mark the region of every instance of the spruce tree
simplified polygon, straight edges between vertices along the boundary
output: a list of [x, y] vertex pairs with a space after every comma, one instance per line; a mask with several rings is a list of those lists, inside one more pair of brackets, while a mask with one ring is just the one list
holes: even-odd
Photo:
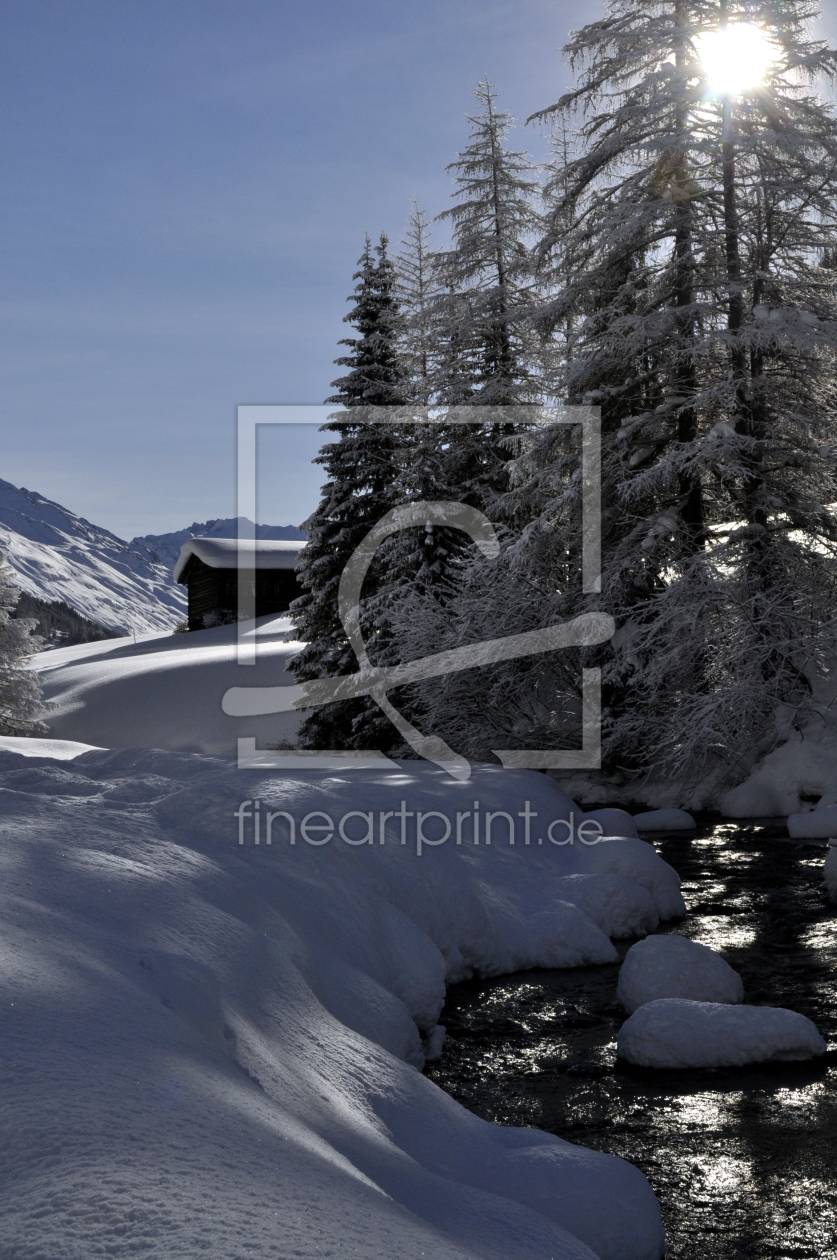
[[[295, 624], [306, 647], [290, 666], [299, 682], [356, 672], [359, 665], [338, 616], [337, 595], [343, 569], [365, 534], [398, 502], [399, 450], [397, 434], [392, 425], [362, 423], [340, 418], [324, 426], [324, 431], [338, 434], [338, 440], [325, 446], [317, 459], [329, 475], [319, 506], [303, 526], [309, 533], [298, 578], [307, 592], [291, 606]], [[340, 341], [349, 351], [334, 362], [349, 371], [332, 383], [337, 392], [326, 401], [341, 405], [347, 410], [403, 404], [404, 379], [397, 349], [401, 331], [394, 267], [388, 256], [386, 235], [373, 250], [368, 237], [354, 277], [353, 307], [345, 319], [360, 335]], [[364, 698], [314, 709], [301, 727], [300, 740], [306, 748], [389, 748], [397, 734], [372, 700]], [[372, 661], [382, 664], [387, 662], [388, 625], [387, 606], [392, 577], [381, 562], [374, 563], [364, 586], [362, 629]]]
[[14, 583], [12, 569], [0, 556], [0, 735], [27, 736], [46, 734], [46, 729], [37, 717], [41, 709], [41, 693], [36, 674], [27, 666], [28, 658], [42, 646], [43, 641], [32, 633], [36, 623], [33, 619], [12, 617], [21, 593]]

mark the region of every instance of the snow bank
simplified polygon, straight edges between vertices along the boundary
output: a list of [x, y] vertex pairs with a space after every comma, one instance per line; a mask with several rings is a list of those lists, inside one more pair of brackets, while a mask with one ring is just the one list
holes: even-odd
[[305, 713], [296, 712], [244, 719], [231, 718], [223, 713], [220, 702], [227, 688], [240, 684], [246, 672], [248, 686], [275, 686], [295, 683], [286, 666], [299, 649], [289, 617], [278, 617], [246, 623], [245, 634], [258, 640], [257, 665], [244, 668], [236, 663], [237, 625], [225, 626], [183, 634], [148, 635], [75, 646], [39, 654], [33, 661], [50, 708], [44, 717], [52, 734], [60, 739], [113, 748], [146, 746], [234, 757], [239, 736], [255, 736], [260, 748], [283, 741], [292, 742]]
[[0, 752], [9, 752], [26, 757], [40, 757], [58, 760], [71, 760], [86, 752], [97, 750], [96, 746], [83, 743], [55, 739], [8, 736], [0, 736]]
[[837, 807], [816, 808], [811, 811], [790, 814], [788, 818], [788, 833], [793, 838], [822, 838], [826, 839], [837, 835]]
[[667, 997], [647, 1003], [634, 1012], [620, 1029], [617, 1042], [619, 1056], [636, 1065], [657, 1068], [701, 1068], [742, 1065], [754, 1062], [804, 1060], [824, 1054], [827, 1047], [813, 1023], [799, 1013], [787, 1009], [729, 1005]]
[[597, 808], [589, 812], [588, 817], [597, 821], [601, 824], [604, 834], [618, 837], [637, 838], [637, 831], [635, 821], [629, 813], [623, 808]]
[[796, 732], [782, 745], [763, 758], [743, 783], [720, 797], [719, 808], [727, 817], [786, 817], [802, 810], [802, 797], [822, 794], [837, 781], [837, 739], [828, 731], [807, 730], [802, 734]]
[[604, 837], [601, 843], [593, 847], [577, 847], [572, 854], [573, 871], [580, 873], [590, 873], [623, 875], [648, 890], [651, 895], [660, 920], [666, 921], [683, 917], [687, 911], [681, 891], [681, 881], [676, 871], [659, 857], [652, 845], [639, 839], [612, 837]]
[[620, 971], [616, 998], [629, 1014], [646, 1003], [663, 998], [681, 998], [704, 1002], [731, 1004], [743, 1002], [744, 988], [740, 975], [710, 948], [676, 935], [657, 935], [639, 942], [628, 951]]
[[602, 874], [573, 874], [558, 880], [556, 890], [559, 897], [579, 908], [611, 938], [622, 939], [646, 935], [658, 926], [659, 918], [652, 895], [647, 889], [624, 875]]
[[829, 847], [824, 866], [824, 878], [828, 894], [831, 899], [837, 900], [837, 842], [832, 841]]
[[665, 832], [692, 829], [696, 827], [695, 819], [685, 810], [674, 808], [649, 811], [633, 815], [633, 822], [638, 832]]
[[[580, 909], [556, 898], [561, 879], [578, 872], [579, 860], [616, 852], [629, 869], [633, 844], [654, 859], [648, 844], [613, 841], [589, 848], [538, 843], [544, 821], [569, 815], [574, 805], [543, 775], [478, 766], [470, 784], [455, 784], [426, 763], [405, 763], [398, 774], [238, 771], [220, 759], [154, 750], [89, 751], [64, 763], [3, 755], [0, 908], [6, 1155], [13, 1179], [0, 1226], [3, 1254], [56, 1256], [152, 1254], [162, 1260], [338, 1254], [400, 1260], [657, 1260], [664, 1248], [658, 1205], [644, 1177], [629, 1164], [532, 1129], [497, 1127], [467, 1112], [417, 1071], [423, 1048], [437, 1044], [445, 976], [612, 957], [610, 940]], [[515, 844], [465, 833], [439, 844], [444, 819], [474, 812], [474, 801], [519, 823]], [[528, 846], [519, 835], [524, 807], [535, 820]]]

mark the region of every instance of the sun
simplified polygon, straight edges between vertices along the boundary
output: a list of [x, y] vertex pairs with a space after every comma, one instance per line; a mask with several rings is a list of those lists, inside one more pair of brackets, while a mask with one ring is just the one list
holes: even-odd
[[739, 23], [729, 25], [719, 30], [705, 33], [698, 38], [696, 46], [700, 62], [706, 75], [709, 94], [713, 96], [735, 96], [760, 87], [770, 69], [778, 59], [778, 49], [762, 28], [751, 24]]

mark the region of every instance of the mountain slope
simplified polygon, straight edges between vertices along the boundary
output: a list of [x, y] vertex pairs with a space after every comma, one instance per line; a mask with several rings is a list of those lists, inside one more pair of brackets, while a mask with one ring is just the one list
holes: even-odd
[[[206, 532], [223, 537], [236, 536], [236, 520], [214, 520], [169, 534], [138, 538], [129, 543], [41, 495], [0, 480], [0, 553], [5, 553], [21, 588], [29, 595], [48, 602], [62, 601], [85, 617], [115, 632], [142, 633], [171, 630], [186, 616], [187, 600], [185, 588], [175, 584], [171, 572], [182, 540]], [[295, 537], [299, 534], [290, 527], [259, 527], [259, 537]]]

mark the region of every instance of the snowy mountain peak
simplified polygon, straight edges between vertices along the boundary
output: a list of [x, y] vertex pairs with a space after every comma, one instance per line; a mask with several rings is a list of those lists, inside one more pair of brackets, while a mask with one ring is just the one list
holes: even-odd
[[[216, 519], [167, 534], [137, 538], [129, 543], [41, 495], [0, 479], [0, 549], [17, 575], [18, 586], [34, 597], [48, 601], [61, 600], [84, 616], [114, 631], [141, 633], [170, 630], [186, 616], [187, 599], [185, 589], [174, 582], [172, 571], [183, 541], [194, 536], [236, 537], [239, 525], [236, 518]], [[304, 536], [290, 526], [257, 526], [258, 538], [298, 538]]]

